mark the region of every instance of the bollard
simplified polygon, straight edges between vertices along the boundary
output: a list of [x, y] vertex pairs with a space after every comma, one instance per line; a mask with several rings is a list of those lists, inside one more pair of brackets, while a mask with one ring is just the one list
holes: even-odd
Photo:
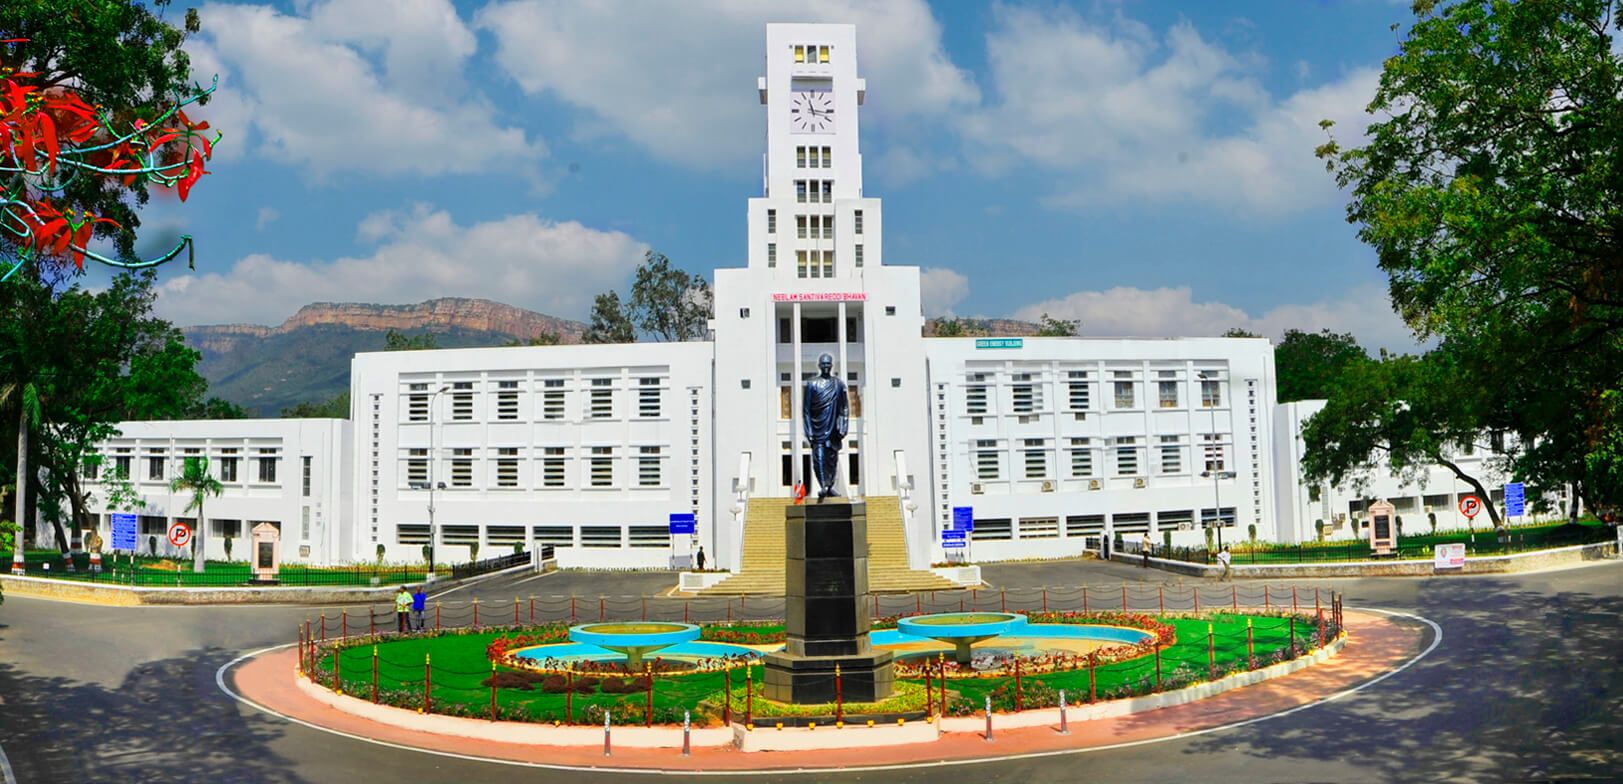
[[1162, 688], [1161, 648], [1158, 643], [1155, 650], [1155, 691], [1160, 692]]
[[1237, 585], [1231, 585], [1231, 605], [1234, 612], [1238, 612], [1237, 591]]
[[1269, 587], [1265, 582], [1264, 591], [1264, 603], [1265, 613], [1271, 609], [1270, 600], [1270, 591]]
[[347, 639], [348, 634], [347, 631], [347, 608], [342, 610], [341, 611], [341, 630], [340, 639]]
[[1318, 612], [1318, 628], [1319, 648], [1323, 649], [1325, 645], [1325, 627], [1323, 610], [1321, 608]]
[[1128, 609], [1128, 590], [1125, 581], [1122, 585], [1121, 589], [1122, 611], [1127, 613]]
[[1016, 712], [1023, 710], [1023, 705], [1022, 686], [1020, 661], [1017, 657], [1014, 664], [1015, 705]]
[[1048, 610], [1047, 591], [1045, 586], [1044, 588], [1043, 586], [1041, 595], [1042, 597], [1042, 612], [1046, 613]]
[[930, 668], [927, 663], [925, 666], [925, 683], [927, 702], [927, 718], [935, 715], [934, 710], [933, 697], [934, 693], [932, 679], [932, 673]]
[[1212, 679], [1216, 678], [1215, 659], [1214, 626], [1210, 622], [1208, 625], [1208, 643], [1209, 665], [1209, 675]]
[[843, 699], [842, 678], [840, 665], [836, 663], [835, 668], [836, 704], [836, 727], [843, 723]]
[[432, 675], [431, 664], [431, 654], [425, 652], [425, 673], [424, 696], [424, 713], [432, 713], [431, 690]]
[[1000, 612], [1007, 613], [1006, 589], [1000, 589]]
[[682, 756], [691, 756], [690, 735], [690, 712], [684, 709]]
[[570, 620], [571, 624], [575, 623], [577, 618], [576, 609], [576, 597], [572, 594], [570, 597]]
[[1292, 612], [1294, 613], [1298, 611], [1297, 587], [1293, 585], [1291, 589]]
[[724, 670], [724, 684], [725, 698], [723, 710], [723, 722], [730, 725], [731, 721], [731, 715], [730, 711], [731, 705], [731, 689], [730, 680], [731, 666]]
[[378, 701], [378, 646], [374, 643], [372, 651], [372, 673], [371, 700], [375, 705]]
[[573, 685], [573, 673], [572, 666], [566, 669], [566, 698], [565, 725], [572, 724], [572, 696], [574, 692]]
[[1292, 614], [1289, 618], [1289, 654], [1292, 659], [1296, 654], [1296, 647], [1295, 624], [1296, 616]]
[[[1088, 697], [1089, 704], [1093, 704], [1096, 700], [1096, 680], [1095, 676], [1096, 660], [1096, 652], [1091, 652], [1088, 654], [1089, 660], [1089, 699]], [[1159, 646], [1156, 650], [1159, 651]]]
[[610, 724], [610, 710], [604, 709], [604, 756], [611, 756]]
[[1248, 662], [1248, 670], [1256, 670], [1256, 665], [1254, 651], [1252, 619], [1248, 618], [1246, 630], [1247, 636]]
[[368, 606], [369, 622], [369, 635], [376, 636], [375, 608]]
[[945, 716], [947, 704], [946, 686], [947, 680], [944, 667], [944, 653], [938, 653], [938, 678], [940, 685], [940, 696], [939, 703], [941, 710], [941, 716]]
[[477, 596], [472, 599], [473, 614], [472, 615], [472, 622], [473, 628], [477, 630], [479, 627], [479, 602]]
[[1196, 614], [1200, 612], [1198, 586], [1192, 586], [1193, 606], [1193, 610]]
[[991, 698], [989, 694], [985, 696], [985, 733], [984, 740], [990, 743], [993, 739], [992, 720]]
[[752, 727], [752, 699], [753, 695], [752, 676], [752, 664], [746, 660], [746, 685], [745, 714], [744, 723], [747, 731]]
[[645, 727], [651, 727], [653, 680], [651, 663], [645, 663], [647, 684], [646, 689], [645, 714]]
[[489, 704], [490, 718], [493, 722], [496, 720], [496, 712], [497, 708], [496, 699], [496, 662], [492, 659], [491, 664], [490, 691], [490, 700]]
[[513, 625], [517, 627], [520, 623], [520, 599], [515, 596], [513, 610]]
[[341, 653], [341, 646], [335, 644], [332, 650], [333, 660], [334, 690], [341, 696], [343, 693], [343, 685], [341, 679], [340, 663]]
[[683, 612], [683, 623], [689, 623], [689, 601], [684, 599]]
[[1058, 698], [1059, 700], [1060, 722], [1059, 734], [1065, 735], [1069, 734], [1067, 718], [1066, 693], [1064, 689], [1060, 689]]
[[323, 611], [320, 617], [320, 639], [323, 643], [326, 641], [325, 622], [325, 615]]

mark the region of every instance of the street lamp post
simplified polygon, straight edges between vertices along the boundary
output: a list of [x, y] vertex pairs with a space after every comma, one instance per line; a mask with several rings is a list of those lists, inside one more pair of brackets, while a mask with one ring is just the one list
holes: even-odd
[[[1220, 469], [1208, 460], [1207, 473], [1212, 476], [1214, 488], [1214, 518], [1217, 531], [1216, 537], [1218, 550], [1222, 551], [1222, 522], [1219, 485], [1219, 479]], [[1211, 416], [1211, 437], [1214, 450], [1220, 461], [1222, 456], [1221, 443], [1215, 423], [1216, 403], [1215, 400], [1208, 406]], [[1204, 382], [1210, 380], [1216, 382], [1216, 376], [1205, 371], [1200, 371], [1197, 376]]]
[[435, 467], [437, 460], [434, 413], [437, 407], [437, 397], [451, 388], [447, 383], [437, 390], [431, 397], [428, 413], [430, 432], [430, 443], [428, 472], [429, 500], [427, 508], [429, 519], [428, 565], [425, 579], [431, 579], [434, 573], [434, 566], [437, 537], [434, 517], [435, 513], [434, 496], [436, 486]]

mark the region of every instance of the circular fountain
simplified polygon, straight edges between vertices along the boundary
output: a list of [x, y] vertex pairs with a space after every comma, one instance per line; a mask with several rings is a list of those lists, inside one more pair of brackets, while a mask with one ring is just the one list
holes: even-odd
[[671, 622], [608, 622], [587, 624], [571, 627], [568, 632], [570, 641], [594, 646], [625, 655], [627, 670], [636, 671], [643, 668], [643, 658], [646, 654], [699, 639], [702, 630], [696, 625]]
[[1026, 616], [1012, 613], [990, 612], [961, 612], [924, 615], [899, 619], [897, 623], [899, 633], [936, 640], [955, 646], [955, 661], [966, 666], [972, 659], [971, 647], [974, 643], [1023, 630], [1027, 624]]

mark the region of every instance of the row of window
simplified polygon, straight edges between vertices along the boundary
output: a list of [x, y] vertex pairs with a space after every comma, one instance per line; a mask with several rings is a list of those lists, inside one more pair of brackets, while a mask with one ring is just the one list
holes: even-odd
[[[1068, 466], [1067, 478], [1098, 478], [1097, 470], [1102, 451], [1114, 457], [1113, 477], [1145, 476], [1149, 473], [1148, 448], [1155, 445], [1160, 475], [1173, 475], [1187, 473], [1184, 462], [1185, 447], [1183, 435], [1161, 435], [1152, 445], [1148, 437], [1118, 437], [1102, 439], [1103, 449], [1093, 447], [1094, 439], [1082, 437], [1064, 439], [1068, 446], [1062, 452]], [[1017, 478], [1031, 480], [1054, 479], [1055, 459], [1061, 452], [1048, 437], [1016, 439], [1021, 472]], [[971, 455], [976, 478], [982, 481], [996, 481], [1004, 478], [1003, 459], [1009, 448], [1000, 446], [998, 439], [977, 439]], [[1204, 471], [1225, 471], [1224, 447], [1219, 434], [1202, 434]]]
[[798, 179], [794, 181], [797, 203], [807, 203], [816, 204], [823, 203], [830, 204], [834, 203], [833, 188], [833, 180], [814, 180]]
[[[612, 446], [582, 447], [581, 457], [575, 457], [570, 447], [538, 447], [531, 450], [535, 457], [531, 461], [521, 456], [519, 447], [490, 447], [488, 487], [517, 489], [521, 487], [520, 467], [529, 462], [534, 475], [530, 486], [542, 489], [570, 489], [569, 465], [572, 460], [581, 460], [584, 472], [579, 486], [598, 488], [616, 488], [616, 466], [619, 461], [627, 462], [634, 473], [636, 487], [654, 488], [664, 486], [663, 449], [659, 446], [637, 446], [624, 451]], [[433, 481], [445, 484], [448, 489], [474, 489], [477, 457], [473, 448], [449, 448], [449, 458], [441, 460], [443, 468]], [[403, 460], [404, 487], [426, 489], [430, 480], [429, 449], [409, 447]]]
[[[668, 525], [535, 525], [479, 525], [445, 524], [439, 526], [439, 545], [486, 545], [492, 547], [508, 547], [528, 541], [536, 545], [551, 545], [555, 547], [612, 548], [668, 548], [671, 542]], [[399, 524], [396, 529], [398, 545], [421, 545], [430, 543], [430, 527], [426, 524]]]
[[826, 169], [832, 168], [832, 152], [830, 146], [796, 146], [796, 168]]
[[[1103, 536], [1106, 529], [1106, 515], [1071, 515], [1063, 518], [1056, 516], [975, 519], [970, 537], [974, 541], [1004, 541], [1034, 539], [1076, 538]], [[1153, 527], [1151, 513], [1144, 512], [1111, 515], [1110, 528], [1117, 535], [1130, 535], [1198, 527], [1195, 520], [1196, 509], [1162, 511], [1155, 514]], [[1199, 527], [1215, 526], [1234, 527], [1236, 519], [1234, 507], [1199, 509]]]
[[[1023, 414], [1047, 411], [1044, 396], [1048, 384], [1033, 372], [1012, 373], [1007, 402], [1011, 413]], [[1094, 382], [1089, 371], [1068, 371], [1062, 390], [1066, 395], [1065, 402], [1067, 411], [1088, 411], [1094, 408]], [[971, 373], [965, 388], [965, 414], [977, 416], [991, 413], [996, 390], [1003, 389], [989, 382], [985, 373]], [[1138, 409], [1138, 382], [1130, 379], [1111, 380], [1113, 394], [1112, 409]], [[1174, 409], [1182, 407], [1181, 391], [1185, 383], [1178, 380], [1161, 380], [1157, 382], [1157, 408]], [[1222, 406], [1221, 382], [1216, 380], [1200, 380], [1200, 407], [1213, 408]], [[1127, 375], [1133, 371], [1115, 371], [1116, 375]]]
[[[564, 421], [568, 412], [571, 393], [579, 394], [581, 403], [580, 416], [584, 419], [614, 419], [617, 389], [613, 378], [591, 378], [584, 390], [573, 390], [561, 379], [542, 379], [540, 391], [532, 393], [537, 409], [535, 419], [542, 421]], [[641, 419], [654, 419], [662, 416], [663, 378], [642, 377], [630, 392], [634, 404], [633, 417]], [[520, 421], [523, 415], [520, 382], [514, 379], [494, 382], [492, 421]], [[449, 386], [449, 421], [475, 421], [475, 394], [472, 382], [456, 382]], [[430, 407], [434, 393], [429, 393], [429, 383], [411, 383], [406, 396], [406, 422], [430, 422]]]
[[[216, 449], [214, 456], [209, 460], [210, 474], [224, 484], [244, 482], [239, 466], [244, 459], [249, 459], [256, 470], [253, 474], [255, 483], [272, 484], [277, 482], [277, 464], [280, 458], [276, 449], [261, 448], [251, 458], [244, 458], [235, 447]], [[151, 449], [144, 456], [144, 481], [163, 481], [184, 475], [186, 463], [204, 457], [199, 449], [188, 448], [180, 456], [183, 462], [176, 473], [171, 470], [169, 457], [164, 449]], [[137, 479], [133, 472], [134, 454], [115, 453], [111, 456], [87, 460], [80, 471], [85, 481], [100, 481], [102, 463], [109, 465], [110, 476]], [[310, 495], [311, 470], [312, 457], [304, 456], [303, 461], [304, 496]]]
[[832, 47], [827, 45], [793, 45], [793, 52], [794, 62], [802, 64], [810, 63], [821, 64], [829, 64]]

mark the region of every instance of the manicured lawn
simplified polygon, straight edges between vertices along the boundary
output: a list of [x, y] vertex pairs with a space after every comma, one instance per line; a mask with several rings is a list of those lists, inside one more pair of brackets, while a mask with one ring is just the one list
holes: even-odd
[[[193, 573], [190, 560], [137, 557], [132, 568], [128, 558], [103, 554], [103, 571], [97, 574], [89, 573], [89, 554], [79, 553], [74, 557], [75, 573], [65, 572], [66, 556], [56, 550], [24, 551], [28, 575], [142, 586], [227, 586], [246, 584], [253, 576], [251, 566], [245, 561], [206, 561], [203, 574]], [[278, 579], [285, 585], [334, 585], [338, 586], [369, 585], [373, 577], [378, 577], [381, 585], [422, 582], [425, 573], [421, 567], [385, 566], [381, 568], [368, 564], [350, 566], [318, 567], [299, 564], [282, 564]], [[0, 562], [9, 564], [12, 556], [8, 553], [0, 553]]]
[[[426, 660], [432, 655], [433, 711], [484, 717], [489, 716], [492, 667], [485, 648], [498, 637], [516, 634], [510, 630], [391, 640], [375, 645], [380, 700], [404, 707], [422, 708]], [[1162, 652], [1162, 684], [1168, 689], [1208, 678], [1207, 627], [1213, 628], [1218, 673], [1247, 667], [1246, 620], [1251, 618], [1258, 666], [1265, 665], [1288, 646], [1289, 619], [1280, 615], [1251, 616], [1220, 613], [1199, 617], [1170, 617], [1159, 619], [1177, 629], [1177, 642]], [[578, 693], [547, 693], [536, 683], [532, 689], [498, 687], [496, 698], [500, 717], [523, 720], [601, 723], [601, 709], [611, 709], [616, 722], [642, 723], [647, 696], [641, 689], [631, 694]], [[695, 724], [718, 723], [728, 679], [722, 672], [656, 676], [653, 683], [654, 723], [680, 723], [683, 709], [691, 712]], [[1094, 687], [1099, 698], [1154, 690], [1156, 658], [1152, 655], [1096, 667]], [[955, 713], [974, 713], [982, 708], [985, 696], [992, 693], [997, 710], [1013, 708], [1012, 676], [950, 678], [947, 691]], [[1021, 678], [1022, 706], [1054, 705], [1056, 690], [1064, 688], [1071, 703], [1087, 700], [1089, 677], [1084, 669]], [[374, 645], [362, 643], [343, 649], [340, 664], [346, 693], [366, 699], [371, 695]], [[887, 705], [892, 710], [916, 710], [924, 707], [923, 678], [905, 678], [902, 696], [907, 705]], [[744, 669], [731, 672], [732, 708], [740, 714], [744, 711]], [[1316, 634], [1316, 626], [1305, 616], [1297, 617], [1298, 649], [1306, 649]], [[324, 653], [320, 658], [320, 679], [330, 684], [333, 657]], [[781, 624], [732, 627], [764, 633], [781, 632]], [[752, 667], [750, 679], [760, 700], [760, 664]], [[726, 628], [706, 626], [706, 637], [725, 637]]]
[[[1610, 527], [1594, 520], [1585, 520], [1576, 525], [1558, 522], [1511, 527], [1507, 529], [1511, 539], [1508, 545], [1501, 545], [1496, 531], [1486, 527], [1473, 531], [1446, 531], [1435, 534], [1418, 532], [1411, 524], [1404, 527], [1410, 533], [1398, 536], [1398, 557], [1409, 559], [1432, 557], [1435, 544], [1466, 543], [1468, 556], [1485, 556], [1590, 543], [1609, 540], [1615, 535]], [[1230, 542], [1234, 564], [1260, 564], [1363, 560], [1371, 557], [1372, 551], [1366, 533], [1364, 539], [1309, 542], [1298, 545], [1276, 545], [1260, 544], [1254, 548], [1243, 542]], [[1215, 555], [1201, 550], [1180, 549], [1173, 554], [1181, 559], [1215, 563]]]

